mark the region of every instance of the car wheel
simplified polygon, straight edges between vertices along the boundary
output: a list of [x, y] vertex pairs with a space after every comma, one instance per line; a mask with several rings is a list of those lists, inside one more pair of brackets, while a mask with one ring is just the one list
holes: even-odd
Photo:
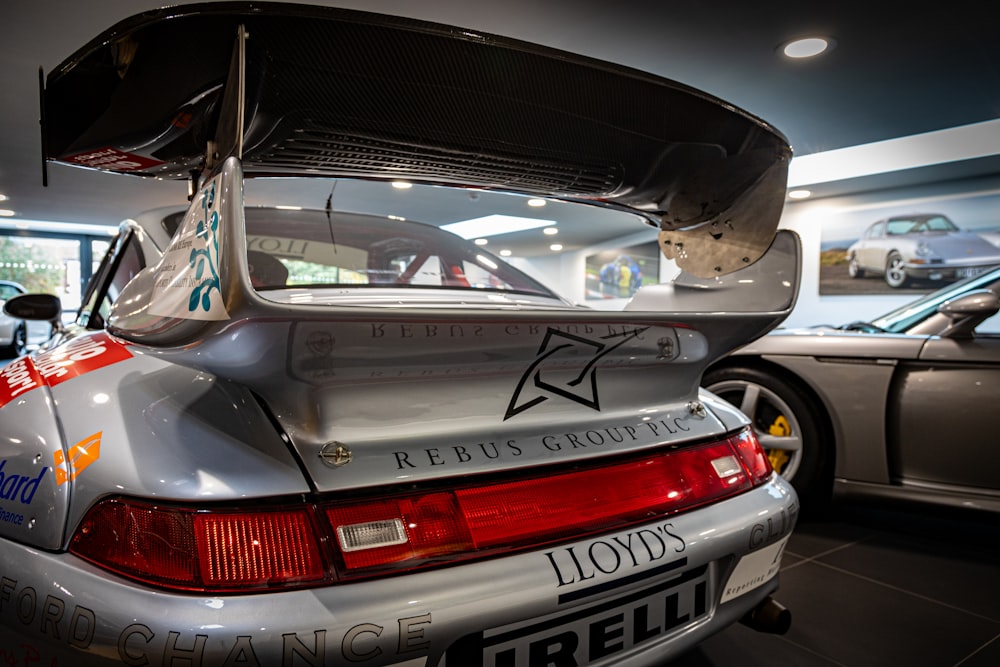
[[12, 341], [9, 345], [0, 347], [0, 354], [5, 358], [21, 357], [27, 350], [27, 328], [25, 323], [21, 322], [16, 326], [13, 334]]
[[909, 282], [909, 278], [906, 272], [902, 258], [897, 251], [892, 251], [887, 257], [885, 273], [885, 281], [890, 287], [899, 288], [906, 286]]
[[850, 278], [854, 279], [859, 278], [863, 278], [865, 274], [864, 270], [858, 265], [857, 257], [851, 257], [849, 261], [848, 268], [848, 274]]
[[754, 432], [767, 453], [773, 468], [796, 488], [804, 509], [816, 510], [822, 507], [830, 497], [832, 478], [828, 472], [830, 450], [819, 429], [818, 410], [802, 389], [776, 375], [747, 367], [728, 367], [710, 371], [704, 376], [703, 386], [741, 410], [751, 421]]

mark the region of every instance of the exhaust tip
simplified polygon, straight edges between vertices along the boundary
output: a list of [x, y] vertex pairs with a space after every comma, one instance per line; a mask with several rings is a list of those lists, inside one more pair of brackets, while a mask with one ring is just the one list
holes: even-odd
[[782, 635], [788, 631], [791, 625], [791, 611], [769, 596], [763, 600], [753, 609], [741, 618], [740, 622], [756, 631]]

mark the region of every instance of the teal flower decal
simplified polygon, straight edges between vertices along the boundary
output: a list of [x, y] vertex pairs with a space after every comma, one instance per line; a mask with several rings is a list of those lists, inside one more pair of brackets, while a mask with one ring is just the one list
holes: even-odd
[[189, 266], [195, 269], [195, 279], [197, 283], [190, 294], [188, 306], [190, 313], [201, 307], [205, 312], [210, 312], [212, 290], [221, 294], [220, 281], [218, 270], [219, 244], [217, 233], [219, 224], [218, 211], [210, 211], [214, 204], [215, 196], [215, 185], [214, 183], [202, 197], [202, 219], [197, 222], [196, 237], [204, 240], [206, 247], [192, 249], [189, 258]]

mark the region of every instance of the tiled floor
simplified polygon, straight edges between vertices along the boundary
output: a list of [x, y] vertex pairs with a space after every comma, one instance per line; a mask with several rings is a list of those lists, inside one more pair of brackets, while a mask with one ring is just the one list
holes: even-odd
[[671, 663], [670, 667], [842, 666], [851, 667], [995, 667], [1000, 665], [1000, 518], [929, 511], [925, 509], [839, 505], [823, 520], [800, 520], [783, 558], [780, 589], [774, 597], [793, 612], [792, 628], [784, 635], [761, 634], [741, 625], [732, 626]]

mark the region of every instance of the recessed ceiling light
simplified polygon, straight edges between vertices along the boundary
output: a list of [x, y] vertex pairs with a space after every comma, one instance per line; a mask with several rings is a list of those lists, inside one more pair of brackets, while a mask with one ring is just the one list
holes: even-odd
[[488, 216], [441, 225], [441, 229], [451, 232], [465, 239], [471, 239], [489, 237], [498, 235], [550, 226], [554, 223], [550, 220], [494, 214]]
[[557, 227], [546, 227], [546, 228], [542, 230], [545, 235], [556, 235], [560, 232], [559, 231]]
[[550, 250], [555, 251], [560, 251], [563, 249], [563, 245], [558, 243], [556, 243], [550, 245]]
[[0, 201], [6, 201], [8, 200], [8, 196], [3, 194], [0, 194]]
[[527, 201], [528, 206], [535, 207], [543, 207], [547, 204], [546, 200], [539, 198], [532, 198]]
[[478, 238], [474, 240], [475, 245], [480, 246], [484, 246], [488, 244], [488, 240], [485, 238]]
[[0, 217], [12, 217], [15, 215], [15, 211], [8, 209], [0, 209]]
[[398, 189], [409, 189], [412, 187], [412, 183], [404, 181], [392, 181], [392, 187]]
[[512, 251], [508, 249], [504, 249], [500, 250], [499, 254], [504, 257], [508, 257], [512, 255]]
[[787, 193], [788, 199], [799, 200], [809, 198], [812, 194], [810, 190], [804, 189], [795, 189], [797, 190], [792, 190]]
[[781, 49], [783, 54], [787, 57], [797, 59], [813, 57], [825, 52], [833, 47], [833, 40], [821, 37], [809, 37], [791, 41], [783, 45]]

